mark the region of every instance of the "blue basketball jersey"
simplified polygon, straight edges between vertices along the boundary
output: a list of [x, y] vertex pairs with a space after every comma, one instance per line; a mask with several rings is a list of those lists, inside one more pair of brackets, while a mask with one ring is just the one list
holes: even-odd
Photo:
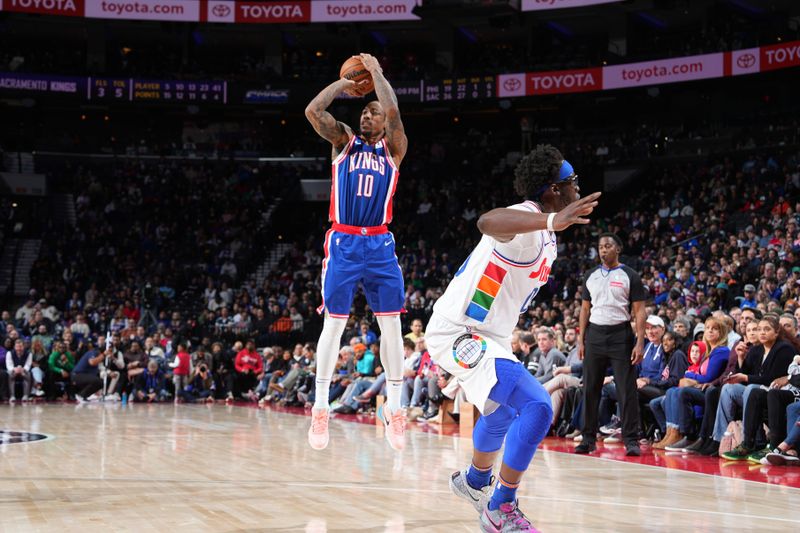
[[329, 217], [332, 222], [352, 226], [369, 227], [389, 224], [392, 219], [392, 201], [399, 176], [399, 171], [390, 155], [384, 138], [373, 145], [366, 143], [361, 137], [353, 136], [345, 149], [332, 162], [332, 185]]

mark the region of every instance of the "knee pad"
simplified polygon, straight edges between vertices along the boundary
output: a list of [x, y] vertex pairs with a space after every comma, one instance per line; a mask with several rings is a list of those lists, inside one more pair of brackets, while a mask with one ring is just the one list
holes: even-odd
[[553, 415], [553, 410], [550, 402], [535, 401], [531, 401], [519, 412], [520, 435], [528, 445], [537, 445], [543, 439], [550, 427]]
[[493, 452], [498, 450], [502, 447], [503, 441], [510, 426], [516, 418], [516, 411], [506, 406], [501, 406], [488, 416], [481, 416], [475, 426], [473, 433], [473, 445], [475, 449], [481, 452]]

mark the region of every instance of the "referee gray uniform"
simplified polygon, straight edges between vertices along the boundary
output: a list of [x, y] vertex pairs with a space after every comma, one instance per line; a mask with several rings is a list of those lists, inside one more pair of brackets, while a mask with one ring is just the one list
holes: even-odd
[[584, 442], [595, 442], [598, 429], [598, 409], [604, 380], [609, 363], [612, 368], [622, 415], [622, 434], [624, 442], [638, 442], [639, 410], [636, 388], [636, 370], [631, 364], [631, 355], [635, 341], [635, 336], [630, 324], [632, 302], [643, 301], [648, 297], [638, 272], [623, 264], [609, 270], [601, 264], [586, 274], [581, 294], [582, 300], [591, 302], [589, 322], [584, 339], [585, 352], [583, 366], [584, 418], [583, 436]]

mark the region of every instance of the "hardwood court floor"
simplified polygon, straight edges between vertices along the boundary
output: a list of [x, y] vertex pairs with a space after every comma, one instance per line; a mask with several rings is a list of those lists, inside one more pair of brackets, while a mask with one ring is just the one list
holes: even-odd
[[[50, 404], [0, 406], [0, 429], [38, 432], [53, 436], [52, 440], [0, 446], [0, 531], [159, 531], [402, 532], [478, 532], [476, 512], [467, 504], [451, 495], [446, 482], [450, 473], [466, 465], [471, 453], [471, 440], [429, 432], [409, 431], [407, 451], [398, 455], [387, 446], [379, 427], [333, 419], [330, 446], [324, 452], [315, 452], [305, 443], [309, 417], [273, 411], [234, 406], [89, 404], [85, 406]], [[791, 531], [800, 528], [800, 489], [791, 487], [543, 450], [536, 454], [532, 472], [520, 489], [520, 506], [544, 533], [586, 531], [711, 532], [734, 531]]]

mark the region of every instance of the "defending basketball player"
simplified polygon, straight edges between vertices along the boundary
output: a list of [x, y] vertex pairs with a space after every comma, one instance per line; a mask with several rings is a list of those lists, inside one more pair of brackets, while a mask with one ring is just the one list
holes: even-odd
[[308, 437], [311, 448], [323, 450], [329, 442], [329, 388], [356, 286], [362, 284], [368, 303], [376, 315], [381, 332], [381, 360], [386, 373], [387, 401], [381, 414], [386, 426], [386, 436], [392, 449], [403, 450], [406, 415], [400, 404], [403, 366], [403, 353], [400, 316], [404, 303], [404, 281], [396, 256], [394, 238], [387, 226], [392, 220], [392, 199], [399, 176], [399, 168], [407, 149], [407, 141], [393, 89], [384, 76], [377, 59], [368, 54], [359, 54], [363, 66], [371, 75], [378, 101], [371, 101], [363, 108], [360, 118], [360, 133], [356, 134], [348, 125], [338, 121], [326, 110], [341, 92], [360, 96], [368, 80], [358, 82], [342, 78], [325, 88], [306, 108], [306, 116], [318, 133], [332, 144], [332, 186], [329, 218], [333, 224], [325, 238], [325, 256], [322, 269], [323, 304], [318, 311], [324, 314], [324, 325], [318, 344], [316, 375], [316, 395]]
[[[458, 378], [467, 398], [482, 414], [474, 428], [472, 465], [451, 475], [450, 486], [454, 493], [468, 501], [481, 513], [480, 524], [484, 532], [536, 531], [517, 505], [516, 490], [551, 422], [552, 410], [550, 398], [541, 384], [518, 362], [511, 349], [511, 335], [521, 313], [525, 312], [540, 288], [546, 283], [557, 254], [555, 233], [575, 224], [584, 224], [598, 203], [599, 191], [580, 200], [577, 176], [558, 150], [548, 145], [540, 145], [520, 161], [515, 171], [515, 189], [526, 201], [506, 208], [495, 209], [479, 217], [478, 226], [483, 236], [436, 304], [426, 332], [427, 348], [438, 365]], [[505, 441], [505, 449], [496, 487], [490, 497], [494, 477], [492, 471], [496, 456]]]

